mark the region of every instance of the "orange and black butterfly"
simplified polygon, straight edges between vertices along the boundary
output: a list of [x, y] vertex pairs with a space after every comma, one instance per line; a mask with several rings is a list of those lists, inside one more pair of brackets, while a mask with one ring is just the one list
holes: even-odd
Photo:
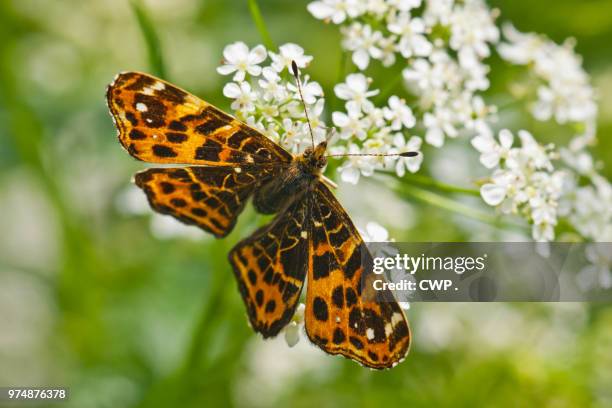
[[195, 225], [221, 238], [231, 231], [247, 200], [252, 196], [255, 209], [262, 214], [277, 214], [271, 222], [237, 244], [228, 254], [252, 327], [266, 338], [276, 336], [290, 321], [297, 307], [306, 277], [308, 281], [305, 315], [305, 330], [311, 341], [329, 354], [340, 354], [369, 367], [381, 369], [391, 367], [401, 361], [408, 351], [411, 335], [404, 313], [390, 292], [362, 293], [362, 279], [366, 279], [362, 260], [369, 255], [360, 235], [347, 214], [327, 186], [321, 171], [326, 164], [326, 141], [307, 149], [300, 155], [294, 156], [256, 130], [198, 98], [166, 82], [143, 73], [127, 72], [118, 75], [107, 91], [107, 102], [118, 129], [120, 143], [134, 158], [147, 162], [185, 166], [147, 169], [135, 175], [135, 184], [145, 191], [152, 209], [172, 216], [186, 224]]

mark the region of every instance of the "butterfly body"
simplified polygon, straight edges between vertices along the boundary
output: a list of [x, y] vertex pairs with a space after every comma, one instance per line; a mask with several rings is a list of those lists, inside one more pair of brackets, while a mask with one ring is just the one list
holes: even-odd
[[274, 214], [279, 212], [293, 200], [298, 199], [312, 190], [312, 189], [320, 179], [323, 169], [327, 163], [324, 154], [326, 150], [327, 142], [322, 142], [313, 149], [308, 148], [305, 152], [300, 155], [294, 157], [291, 163], [276, 176], [265, 182], [260, 185], [255, 194], [253, 203], [257, 211], [263, 214]]
[[252, 328], [265, 337], [275, 337], [290, 322], [300, 300], [304, 283], [308, 279], [305, 301], [305, 329], [309, 339], [327, 353], [343, 355], [371, 368], [389, 368], [403, 359], [409, 348], [410, 332], [404, 313], [389, 291], [372, 292], [369, 280], [364, 271], [363, 260], [371, 255], [351, 220], [328, 187], [322, 172], [327, 162], [325, 142], [305, 150], [303, 154], [294, 156], [256, 130], [198, 98], [166, 82], [143, 73], [128, 72], [118, 75], [107, 91], [107, 103], [119, 132], [119, 142], [136, 159], [170, 166], [144, 170], [135, 175], [135, 184], [145, 192], [152, 209], [170, 215], [184, 223], [197, 226], [221, 239], [230, 233], [247, 201], [252, 197], [255, 209], [262, 213], [276, 214], [272, 221], [235, 245], [228, 255]]

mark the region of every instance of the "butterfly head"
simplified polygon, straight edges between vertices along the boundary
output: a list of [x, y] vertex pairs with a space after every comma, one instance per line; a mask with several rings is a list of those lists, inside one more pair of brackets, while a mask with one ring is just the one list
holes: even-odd
[[301, 158], [303, 162], [310, 171], [314, 173], [318, 173], [324, 168], [327, 163], [327, 159], [325, 154], [327, 147], [327, 142], [323, 141], [314, 147], [314, 149], [309, 147], [303, 153]]

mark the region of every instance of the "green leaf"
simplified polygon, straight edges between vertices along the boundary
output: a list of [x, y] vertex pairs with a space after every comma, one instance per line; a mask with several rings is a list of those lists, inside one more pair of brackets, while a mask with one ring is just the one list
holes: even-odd
[[263, 42], [267, 49], [276, 49], [275, 45], [268, 31], [264, 20], [263, 19], [259, 6], [256, 0], [247, 0], [250, 12], [253, 20], [255, 24]]
[[147, 49], [150, 68], [152, 73], [162, 78], [166, 79], [166, 73], [161, 46], [161, 42], [150, 17], [140, 0], [131, 0], [130, 3], [132, 9], [138, 22], [139, 27], [143, 35]]

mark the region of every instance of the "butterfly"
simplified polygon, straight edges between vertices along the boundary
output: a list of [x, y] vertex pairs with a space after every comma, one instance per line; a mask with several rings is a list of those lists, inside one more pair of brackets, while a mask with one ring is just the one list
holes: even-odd
[[186, 224], [197, 226], [219, 238], [225, 237], [233, 228], [239, 215], [250, 198], [259, 214], [276, 214], [272, 221], [235, 245], [228, 255], [252, 328], [266, 338], [276, 336], [292, 319], [307, 278], [305, 302], [305, 330], [310, 340], [327, 353], [343, 355], [368, 367], [379, 369], [392, 367], [404, 358], [409, 349], [411, 333], [404, 313], [389, 290], [372, 293], [370, 281], [373, 277], [364, 273], [363, 260], [370, 256], [362, 238], [350, 218], [332, 193], [322, 172], [326, 164], [326, 142], [319, 143], [294, 156], [260, 132], [189, 93], [158, 78], [140, 72], [126, 72], [118, 75], [107, 89], [107, 102], [118, 131], [119, 141], [131, 156], [142, 161], [173, 166], [147, 169], [134, 175], [135, 184], [144, 191], [152, 208], [159, 213], [170, 215]]

